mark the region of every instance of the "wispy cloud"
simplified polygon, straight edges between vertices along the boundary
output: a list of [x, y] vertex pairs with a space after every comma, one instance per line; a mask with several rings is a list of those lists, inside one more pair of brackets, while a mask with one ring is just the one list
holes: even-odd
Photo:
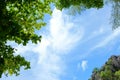
[[[110, 50], [113, 46], [114, 44], [115, 46], [116, 42], [118, 42], [120, 39], [120, 35], [119, 37], [120, 33], [120, 28], [115, 29], [117, 30], [112, 31], [107, 30], [105, 31], [104, 29], [104, 32], [102, 31], [103, 34], [101, 35], [103, 36], [97, 35], [101, 32], [99, 28], [98, 33], [94, 34], [93, 33], [93, 37], [92, 34], [87, 40], [86, 38], [85, 42], [90, 41], [92, 41], [90, 42], [94, 44], [92, 46], [91, 44], [89, 48], [88, 46], [88, 49], [85, 53], [80, 55], [79, 59], [84, 59], [88, 57], [92, 54], [93, 55], [94, 54], [98, 54], [99, 52], [94, 53], [94, 51], [101, 50], [102, 52], [103, 49], [109, 52], [112, 50]], [[104, 34], [104, 33], [108, 33], [106, 32], [109, 31], [109, 34], [105, 35]], [[97, 39], [100, 39], [98, 41], [94, 41]]]
[[88, 67], [88, 61], [87, 60], [83, 60], [77, 64], [77, 69], [80, 70], [82, 69], [84, 72]]
[[[71, 21], [70, 17], [65, 14], [62, 12], [56, 9], [54, 9], [53, 12], [52, 17], [49, 24], [50, 24], [46, 30], [44, 31], [48, 33], [46, 34], [42, 34], [43, 37], [41, 43], [39, 43], [36, 45], [31, 44], [31, 43], [24, 47], [22, 46], [21, 45], [16, 47], [18, 50], [16, 53], [22, 53], [24, 56], [29, 50], [29, 52], [36, 53], [35, 55], [38, 55], [38, 59], [39, 58], [37, 62], [33, 63], [33, 64], [31, 71], [33, 77], [34, 75], [34, 80], [60, 80], [60, 76], [64, 74], [64, 71], [67, 66], [66, 65], [64, 59], [62, 59], [62, 55], [63, 56], [68, 53], [69, 53], [70, 50], [76, 46], [78, 41], [81, 40], [82, 37], [84, 33], [83, 29], [80, 27], [76, 27], [76, 24]], [[34, 66], [35, 65], [37, 66]]]
[[103, 41], [99, 42], [99, 44], [97, 44], [94, 48], [104, 47], [105, 46], [115, 39], [116, 39], [116, 36], [117, 38], [120, 34], [120, 28], [119, 28], [114, 31], [112, 32], [114, 33], [112, 33], [106, 37]]
[[88, 61], [84, 60], [83, 60], [81, 64], [82, 69], [84, 72], [87, 68], [87, 65]]
[[75, 27], [75, 22], [74, 24], [71, 20], [70, 22], [69, 16], [66, 15], [61, 13], [60, 11], [55, 9], [55, 11], [53, 13], [53, 17], [50, 22], [51, 23], [50, 26], [51, 26], [50, 29], [50, 34], [52, 39], [51, 44], [52, 42], [52, 46], [55, 50], [60, 52], [61, 51], [67, 51], [71, 49], [71, 47], [73, 47], [75, 43], [81, 39], [83, 35], [84, 32], [82, 32], [84, 31], [79, 28], [81, 27]]
[[78, 28], [74, 28], [74, 23], [73, 23], [70, 21], [68, 16], [64, 14], [60, 11], [56, 9], [54, 9], [52, 17], [50, 21], [50, 25], [48, 30], [49, 34], [47, 36], [43, 34], [43, 38], [40, 44], [38, 44], [35, 48], [34, 46], [33, 51], [39, 54], [39, 61], [38, 63], [40, 67], [40, 73], [39, 71], [37, 75], [38, 79], [37, 80], [39, 79], [44, 80], [60, 80], [60, 77], [63, 73], [64, 75], [64, 70], [66, 66], [64, 62], [64, 60], [62, 60], [62, 55], [63, 55], [69, 52], [77, 43], [82, 37], [83, 33], [84, 32], [79, 29], [78, 31]]

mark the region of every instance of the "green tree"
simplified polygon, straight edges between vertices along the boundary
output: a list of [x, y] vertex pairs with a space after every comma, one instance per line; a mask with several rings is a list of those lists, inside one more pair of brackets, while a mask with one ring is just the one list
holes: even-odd
[[35, 30], [38, 29], [39, 29], [47, 23], [44, 22], [44, 18], [45, 14], [51, 14], [52, 11], [51, 10], [50, 5], [52, 1], [53, 0], [0, 0], [0, 78], [4, 72], [6, 75], [10, 74], [10, 75], [14, 74], [18, 75], [20, 70], [20, 67], [24, 66], [26, 70], [30, 68], [30, 63], [24, 59], [25, 58], [19, 55], [15, 56], [14, 53], [15, 53], [15, 49], [11, 47], [12, 46], [6, 44], [8, 40], [9, 41], [15, 41], [16, 43], [25, 45], [29, 42], [27, 41], [33, 41], [31, 42], [36, 43], [41, 40], [41, 36], [35, 34]]
[[97, 68], [94, 69], [90, 79], [88, 80], [120, 80], [120, 56], [111, 56], [108, 60], [100, 69], [95, 69]]

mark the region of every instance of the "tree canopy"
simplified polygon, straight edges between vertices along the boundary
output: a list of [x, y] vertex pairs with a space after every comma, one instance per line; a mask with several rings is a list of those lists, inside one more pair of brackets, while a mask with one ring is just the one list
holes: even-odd
[[64, 9], [68, 9], [68, 13], [73, 14], [71, 15], [75, 15], [76, 13], [80, 13], [79, 14], [83, 11], [87, 9], [94, 8], [98, 8], [96, 9], [102, 8], [104, 4], [103, 5], [103, 0], [63, 0], [65, 1], [61, 0], [57, 0], [57, 2], [55, 2], [55, 6], [59, 9], [61, 10]]
[[59, 0], [56, 2], [56, 6], [57, 8], [62, 10], [64, 8], [69, 8], [71, 6], [80, 6], [82, 9], [83, 7], [87, 9], [92, 8], [99, 8], [103, 7], [103, 0]]
[[100, 68], [95, 68], [92, 73], [91, 78], [88, 80], [120, 80], [120, 56], [116, 56], [115, 55], [111, 56], [105, 64], [99, 69]]
[[9, 41], [15, 41], [16, 43], [25, 45], [29, 42], [27, 41], [33, 41], [31, 42], [36, 43], [41, 40], [41, 36], [35, 34], [35, 30], [38, 29], [39, 29], [46, 24], [43, 20], [44, 20], [45, 13], [46, 14], [51, 14], [51, 10], [50, 5], [52, 1], [52, 0], [18, 0], [0, 0], [0, 78], [4, 72], [6, 75], [11, 74], [11, 75], [14, 74], [18, 75], [20, 70], [20, 67], [24, 66], [26, 70], [30, 68], [30, 63], [24, 59], [25, 58], [19, 55], [15, 56], [14, 53], [15, 53], [15, 49], [11, 47], [12, 46], [6, 44], [8, 40]]

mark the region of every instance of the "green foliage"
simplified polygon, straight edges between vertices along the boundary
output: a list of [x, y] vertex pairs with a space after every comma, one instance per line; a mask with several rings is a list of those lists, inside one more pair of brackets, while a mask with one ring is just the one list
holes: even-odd
[[111, 56], [105, 64], [99, 69], [96, 68], [94, 69], [90, 79], [88, 80], [120, 80], [120, 56]]
[[120, 70], [119, 70], [115, 72], [115, 75], [116, 79], [120, 80]]
[[94, 68], [93, 73], [95, 73], [99, 72], [99, 69], [98, 68]]
[[103, 5], [103, 0], [57, 0], [56, 3], [57, 8], [62, 10], [64, 8], [69, 8], [71, 6], [80, 6], [82, 8], [87, 8], [85, 9], [94, 8], [101, 8]]
[[112, 80], [112, 74], [111, 70], [104, 70], [106, 71], [101, 71], [100, 73], [100, 77], [104, 80]]
[[24, 69], [29, 69], [30, 67], [30, 63], [26, 61], [25, 61], [24, 57], [19, 56], [21, 55], [14, 56], [13, 54], [15, 50], [15, 49], [10, 46], [6, 45], [2, 43], [0, 43], [0, 78], [4, 72], [6, 75], [10, 74], [10, 75], [14, 74], [18, 75], [20, 70], [20, 67], [23, 66], [24, 66]]
[[52, 11], [51, 10], [50, 5], [52, 1], [53, 0], [0, 0], [0, 77], [2, 77], [2, 74], [5, 73], [6, 75], [10, 74], [10, 75], [14, 74], [18, 75], [21, 67], [23, 66], [25, 70], [30, 68], [30, 63], [24, 59], [25, 58], [19, 55], [15, 56], [14, 53], [15, 53], [15, 49], [10, 46], [11, 45], [6, 45], [7, 41], [14, 41], [19, 44], [23, 44], [24, 46], [29, 42], [27, 41], [32, 41], [34, 43], [38, 43], [36, 42], [41, 41], [41, 36], [35, 34], [35, 30], [39, 29], [43, 26], [45, 26], [44, 18], [45, 14], [51, 14]]
[[[19, 44], [22, 43], [24, 45], [26, 45], [28, 42], [30, 40], [35, 43], [36, 43], [37, 39], [39, 41], [41, 38], [41, 36], [39, 36], [34, 33], [35, 29], [40, 29], [43, 25], [44, 27], [46, 23], [43, 21], [45, 13], [51, 14], [50, 4], [49, 0], [45, 0], [44, 2], [37, 0], [36, 1], [32, 0], [27, 0], [29, 1], [23, 0], [9, 0], [5, 1], [3, 0], [1, 1], [0, 2], [1, 3], [0, 10], [0, 14], [1, 12], [0, 19], [0, 24], [1, 22], [0, 29], [0, 33], [1, 31], [0, 38], [3, 40], [1, 41], [13, 40], [17, 43]], [[39, 21], [39, 22], [37, 21], [38, 19]]]

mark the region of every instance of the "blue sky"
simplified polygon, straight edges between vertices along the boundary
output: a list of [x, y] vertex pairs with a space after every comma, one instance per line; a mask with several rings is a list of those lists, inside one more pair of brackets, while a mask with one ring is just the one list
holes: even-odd
[[14, 42], [9, 42], [9, 44], [11, 44], [16, 48], [19, 50], [15, 53], [17, 54], [21, 53], [20, 54], [26, 58], [27, 60], [31, 62], [31, 68], [32, 69], [24, 71], [22, 68], [19, 76], [15, 76], [5, 77], [3, 74], [3, 78], [0, 80], [87, 80], [89, 79], [93, 69], [96, 67], [101, 67], [107, 60], [111, 55], [119, 55], [120, 51], [120, 30], [119, 28], [113, 31], [112, 30], [110, 22], [111, 13], [111, 9], [110, 5], [107, 5], [103, 8], [98, 10], [96, 9], [90, 9], [85, 11], [80, 14], [74, 15], [74, 16], [66, 14], [66, 10], [60, 11], [55, 8], [53, 9], [53, 13], [51, 17], [47, 16], [46, 15], [46, 20], [48, 23], [46, 27], [44, 27], [39, 31], [37, 31], [37, 34], [39, 34], [43, 36], [41, 43], [38, 43], [37, 45], [29, 43], [27, 46], [18, 45], [13, 43]]

